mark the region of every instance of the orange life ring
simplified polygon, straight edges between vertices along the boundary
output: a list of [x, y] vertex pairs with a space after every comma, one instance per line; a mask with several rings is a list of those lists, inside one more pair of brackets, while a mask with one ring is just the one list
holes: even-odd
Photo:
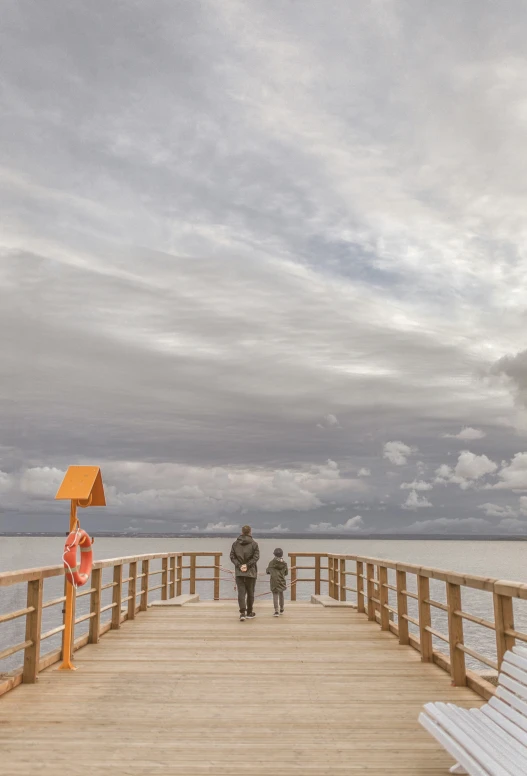
[[[83, 529], [72, 531], [68, 536], [65, 544], [63, 558], [66, 575], [67, 580], [76, 587], [83, 586], [89, 579], [93, 566], [92, 539]], [[81, 558], [80, 569], [77, 563], [77, 547], [80, 546], [81, 554]]]

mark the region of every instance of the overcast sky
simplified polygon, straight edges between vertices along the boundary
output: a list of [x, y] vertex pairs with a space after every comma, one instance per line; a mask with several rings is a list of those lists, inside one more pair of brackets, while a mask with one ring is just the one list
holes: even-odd
[[473, 1], [227, 0], [205, 2], [76, 0], [6, 0], [0, 26], [0, 530], [63, 529], [67, 506], [52, 501], [68, 464], [100, 464], [109, 507], [89, 513], [90, 526], [118, 530], [232, 532], [248, 521], [259, 531], [473, 533], [527, 533], [527, 114], [526, 3]]

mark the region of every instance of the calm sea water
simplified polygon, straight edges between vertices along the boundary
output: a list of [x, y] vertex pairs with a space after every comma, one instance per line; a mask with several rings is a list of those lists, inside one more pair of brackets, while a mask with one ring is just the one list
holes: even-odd
[[[484, 576], [527, 582], [527, 542], [504, 542], [400, 540], [317, 540], [311, 539], [293, 540], [279, 535], [275, 539], [259, 540], [261, 552], [260, 572], [265, 572], [266, 562], [271, 559], [274, 548], [281, 545], [285, 554], [292, 552], [335, 552], [366, 555]], [[229, 553], [233, 538], [170, 539], [154, 538], [97, 538], [94, 548], [96, 558], [101, 559], [169, 551], [214, 551], [223, 553], [222, 565], [230, 569]], [[57, 538], [0, 537], [0, 571], [61, 564], [63, 539]], [[465, 643], [494, 660], [496, 656], [493, 633], [479, 626], [465, 622]], [[479, 591], [463, 590], [463, 610], [493, 620], [491, 594]], [[25, 584], [0, 590], [0, 614], [25, 607]], [[0, 625], [0, 652], [7, 647], [24, 640], [23, 619]], [[61, 606], [47, 608], [43, 614], [43, 633], [60, 624]], [[50, 600], [63, 594], [63, 577], [45, 581], [44, 598]], [[527, 633], [527, 602], [515, 602], [516, 627]], [[258, 579], [256, 591], [260, 602], [269, 601], [268, 578], [264, 575]], [[234, 598], [235, 594], [230, 575], [222, 573], [221, 598]], [[444, 612], [434, 609], [432, 626], [443, 634], [447, 632]], [[14, 669], [20, 664], [20, 656], [16, 655], [0, 662], [0, 674]], [[431, 580], [431, 595], [436, 600], [445, 602], [444, 584]], [[313, 591], [313, 583], [298, 583], [298, 600], [308, 599]], [[42, 643], [43, 654], [60, 646], [60, 637], [53, 637]], [[212, 598], [212, 583], [198, 583], [198, 591], [203, 598]], [[78, 600], [77, 611], [78, 617], [88, 611], [89, 595]], [[434, 637], [434, 648], [448, 652], [448, 646]], [[467, 664], [478, 670], [485, 669], [483, 665], [467, 657]], [[410, 616], [417, 617], [415, 601], [408, 599]], [[86, 622], [77, 625], [76, 638], [87, 631]], [[106, 569], [103, 576], [103, 582], [111, 581], [112, 569]], [[105, 590], [103, 604], [111, 603], [111, 590]], [[159, 598], [159, 591], [150, 594], [150, 601]], [[396, 606], [394, 595], [390, 590], [390, 605]], [[409, 589], [416, 591], [412, 580], [409, 576]], [[201, 571], [200, 576], [211, 576], [211, 571]], [[298, 575], [313, 576], [313, 572], [303, 571]], [[160, 563], [154, 562], [151, 567], [160, 569]], [[355, 587], [352, 576], [347, 584]], [[311, 565], [313, 561], [306, 559], [305, 565]], [[396, 584], [391, 571], [390, 582]], [[237, 610], [233, 600], [233, 617]], [[354, 600], [354, 594], [349, 594], [350, 600]]]

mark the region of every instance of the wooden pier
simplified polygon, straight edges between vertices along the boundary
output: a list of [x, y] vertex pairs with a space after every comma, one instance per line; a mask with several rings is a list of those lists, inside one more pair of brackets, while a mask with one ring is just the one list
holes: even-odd
[[[4, 650], [0, 656], [24, 654], [24, 666], [0, 680], [0, 759], [2, 776], [25, 776], [36, 769], [43, 774], [83, 774], [200, 776], [204, 774], [267, 776], [273, 770], [317, 776], [348, 774], [445, 776], [453, 761], [417, 723], [423, 704], [438, 700], [474, 707], [493, 694], [493, 686], [465, 664], [465, 656], [477, 655], [485, 666], [498, 666], [505, 648], [527, 637], [514, 626], [513, 598], [527, 598], [527, 586], [359, 556], [291, 554], [293, 586], [284, 617], [273, 618], [270, 602], [257, 603], [255, 619], [239, 623], [236, 601], [211, 600], [179, 606], [148, 606], [151, 593], [165, 601], [207, 583], [219, 600], [220, 553], [209, 553], [210, 563], [199, 553], [174, 553], [97, 562], [89, 589], [77, 591], [77, 598], [84, 594], [90, 610], [76, 618], [78, 628], [89, 628], [75, 639], [75, 672], [57, 670], [61, 649], [43, 654], [42, 610], [63, 603], [63, 597], [46, 601], [44, 580], [63, 574], [61, 567], [0, 574], [0, 587], [27, 585], [27, 607], [0, 615], [0, 624], [26, 618], [26, 640]], [[494, 632], [498, 661], [466, 645], [463, 634], [463, 620]], [[468, 587], [488, 592], [495, 619], [472, 615], [461, 607], [462, 590]], [[306, 578], [314, 593], [328, 592], [332, 604], [348, 602], [351, 606], [328, 606], [295, 600]], [[443, 600], [431, 597], [430, 581], [445, 585]], [[433, 626], [431, 609], [443, 615], [446, 633]], [[447, 652], [435, 650], [432, 637], [447, 644]], [[201, 580], [198, 573], [201, 568], [213, 571]], [[304, 568], [315, 576], [301, 577]]]
[[257, 618], [240, 624], [233, 603], [211, 602], [155, 609], [76, 655], [77, 672], [69, 673], [50, 669], [41, 675], [39, 686], [23, 685], [0, 700], [0, 748], [4, 776], [26, 776], [37, 766], [42, 776], [85, 774], [145, 776], [152, 774], [239, 776], [267, 776], [275, 770], [291, 774], [321, 776], [353, 773], [380, 776], [387, 773], [414, 776], [445, 776], [452, 760], [416, 722], [420, 709], [429, 700], [452, 700], [463, 705], [477, 705], [481, 700], [468, 688], [452, 688], [448, 676], [435, 665], [422, 663], [416, 651], [396, 645], [392, 636], [349, 608], [327, 608], [307, 603], [292, 603], [282, 618], [274, 618], [269, 603], [257, 605]]

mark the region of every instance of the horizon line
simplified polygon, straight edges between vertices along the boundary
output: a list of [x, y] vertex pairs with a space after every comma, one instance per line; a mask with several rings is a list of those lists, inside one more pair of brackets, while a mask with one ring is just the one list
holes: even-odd
[[[276, 533], [261, 531], [263, 532], [255, 532], [255, 538], [269, 539], [273, 538], [327, 540], [374, 540], [378, 539], [393, 540], [461, 540], [499, 541], [527, 541], [527, 535], [493, 534], [436, 534], [374, 533], [370, 534], [322, 533], [296, 533], [290, 532]], [[192, 539], [211, 538], [221, 538], [226, 539], [235, 537], [236, 532], [230, 533], [221, 532], [167, 533], [157, 533], [141, 532], [135, 533], [112, 531], [108, 532], [100, 531], [94, 533], [93, 538], [131, 538], [135, 539], [146, 538]], [[53, 538], [67, 536], [68, 531], [30, 531], [0, 531], [0, 538], [31, 537], [42, 537]]]

